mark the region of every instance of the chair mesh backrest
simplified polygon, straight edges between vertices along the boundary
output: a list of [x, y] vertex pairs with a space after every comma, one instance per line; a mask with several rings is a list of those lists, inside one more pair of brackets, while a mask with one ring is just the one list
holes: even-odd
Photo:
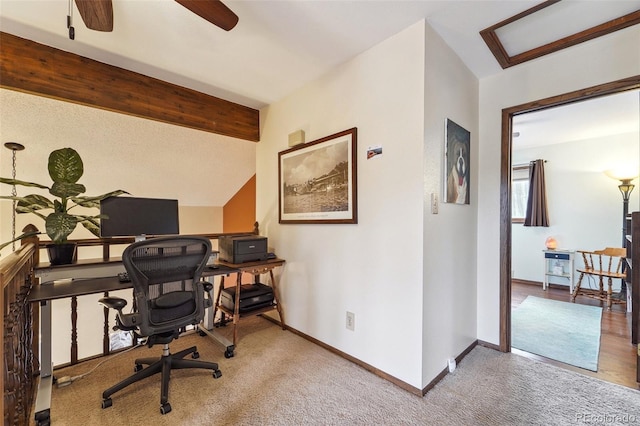
[[199, 323], [204, 316], [204, 292], [199, 280], [211, 252], [211, 244], [208, 239], [199, 237], [186, 237], [176, 236], [151, 239], [132, 244], [123, 252], [123, 263], [134, 287], [134, 296], [141, 323], [138, 324], [141, 334], [147, 336], [172, 331], [187, 325]]

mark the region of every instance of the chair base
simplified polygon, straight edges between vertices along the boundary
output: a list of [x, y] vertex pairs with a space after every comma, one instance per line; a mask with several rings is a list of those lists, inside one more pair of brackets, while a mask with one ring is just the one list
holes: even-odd
[[[161, 372], [161, 389], [160, 410], [161, 414], [165, 414], [171, 411], [171, 407], [168, 401], [170, 374], [172, 369], [197, 368], [213, 370], [213, 378], [221, 378], [221, 372], [218, 368], [218, 364], [212, 362], [200, 361], [193, 359], [182, 359], [191, 353], [192, 358], [198, 358], [199, 355], [195, 346], [186, 349], [174, 354], [169, 354], [169, 344], [164, 344], [163, 353], [162, 357], [135, 359], [135, 374], [116, 384], [103, 392], [102, 408], [109, 408], [112, 404], [111, 395], [124, 388], [143, 379]], [[148, 365], [145, 369], [141, 365]]]

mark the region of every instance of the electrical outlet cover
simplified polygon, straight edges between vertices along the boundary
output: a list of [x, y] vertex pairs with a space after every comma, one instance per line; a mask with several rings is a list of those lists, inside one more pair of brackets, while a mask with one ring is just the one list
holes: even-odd
[[355, 327], [355, 314], [351, 312], [347, 312], [346, 315], [346, 328], [352, 331], [354, 331]]

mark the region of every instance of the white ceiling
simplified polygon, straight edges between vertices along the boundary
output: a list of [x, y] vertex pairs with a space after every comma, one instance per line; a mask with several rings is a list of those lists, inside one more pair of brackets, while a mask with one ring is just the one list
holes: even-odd
[[[66, 20], [69, 8], [69, 0], [0, 0], [0, 30], [100, 61], [154, 77], [255, 108], [260, 108], [283, 98], [296, 89], [317, 78], [332, 68], [418, 21], [426, 19], [479, 79], [500, 72], [501, 68], [479, 35], [479, 31], [538, 4], [541, 0], [423, 0], [419, 1], [379, 0], [346, 1], [342, 0], [225, 0], [226, 4], [239, 16], [239, 23], [231, 32], [226, 32], [207, 22], [172, 0], [113, 0], [114, 18], [114, 32], [102, 33], [86, 29], [74, 4], [73, 21], [76, 37], [69, 41]], [[584, 11], [577, 16], [592, 18], [602, 12], [593, 4], [599, 4], [620, 9], [621, 13], [640, 9], [640, 0], [610, 0], [603, 2], [580, 0], [570, 4], [584, 4]], [[515, 37], [528, 38], [526, 32]]]
[[[546, 145], [633, 133], [640, 134], [640, 90], [634, 90], [618, 94], [600, 97], [594, 99], [521, 115], [513, 117], [513, 148], [517, 150], [534, 146]], [[515, 133], [520, 133], [516, 138]]]
[[452, 28], [462, 28], [455, 36], [459, 45], [466, 40], [469, 44], [462, 49], [477, 75], [493, 74], [500, 69], [477, 33], [485, 27], [533, 5], [536, 1], [498, 2], [421, 1], [411, 2], [385, 1], [247, 1], [225, 0], [226, 4], [239, 16], [239, 23], [232, 31], [226, 32], [207, 22], [172, 0], [113, 0], [114, 32], [106, 33], [87, 30], [74, 6], [75, 41], [69, 40], [66, 25], [69, 0], [0, 0], [0, 30], [68, 51], [250, 106], [258, 108], [276, 101], [336, 66], [427, 16], [443, 32], [453, 33]]

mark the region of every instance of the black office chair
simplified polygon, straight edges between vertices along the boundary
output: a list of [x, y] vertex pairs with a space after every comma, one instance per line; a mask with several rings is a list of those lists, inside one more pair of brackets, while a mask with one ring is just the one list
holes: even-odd
[[[99, 302], [109, 308], [117, 310], [116, 327], [125, 330], [133, 330], [137, 336], [147, 337], [147, 345], [164, 344], [162, 358], [144, 358], [135, 360], [135, 374], [103, 392], [102, 409], [112, 406], [111, 395], [133, 383], [160, 372], [162, 373], [161, 401], [160, 412], [164, 415], [172, 410], [168, 400], [168, 389], [171, 369], [198, 368], [213, 370], [213, 377], [218, 378], [222, 375], [216, 363], [183, 358], [190, 353], [193, 359], [200, 357], [195, 346], [170, 355], [169, 343], [180, 335], [188, 325], [195, 325], [202, 321], [206, 308], [212, 306], [212, 283], [200, 281], [202, 271], [205, 266], [211, 251], [211, 242], [206, 238], [174, 236], [151, 239], [131, 244], [123, 253], [123, 263], [134, 287], [134, 313], [123, 313], [122, 310], [127, 304], [126, 300], [116, 297], [103, 297]], [[148, 365], [144, 370], [142, 365]], [[208, 296], [204, 297], [205, 290]]]

